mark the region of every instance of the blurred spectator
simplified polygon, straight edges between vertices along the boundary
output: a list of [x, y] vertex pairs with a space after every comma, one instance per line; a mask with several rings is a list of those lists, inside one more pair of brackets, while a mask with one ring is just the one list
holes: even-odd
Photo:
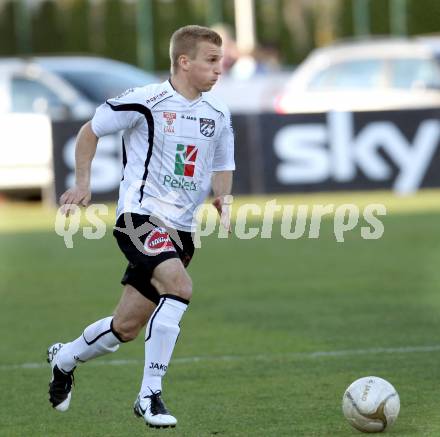
[[238, 79], [245, 80], [259, 74], [265, 74], [279, 71], [280, 67], [279, 54], [277, 48], [271, 45], [266, 45], [262, 46], [259, 46], [250, 53], [242, 55], [234, 64], [230, 71], [231, 76]]
[[229, 25], [225, 24], [217, 24], [211, 27], [215, 31], [220, 35], [223, 41], [223, 49], [224, 55], [222, 65], [222, 70], [224, 74], [228, 73], [238, 59], [240, 55], [236, 42], [233, 36], [233, 30]]

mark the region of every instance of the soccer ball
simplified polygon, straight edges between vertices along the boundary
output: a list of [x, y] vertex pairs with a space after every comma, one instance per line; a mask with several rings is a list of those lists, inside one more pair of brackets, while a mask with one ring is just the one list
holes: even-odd
[[342, 405], [343, 414], [350, 424], [355, 428], [363, 432], [373, 433], [374, 432], [381, 432], [391, 427], [396, 420], [400, 409], [400, 400], [397, 392], [393, 386], [388, 382], [381, 378], [373, 376], [367, 376], [359, 379], [353, 382], [346, 390], [343, 396]]

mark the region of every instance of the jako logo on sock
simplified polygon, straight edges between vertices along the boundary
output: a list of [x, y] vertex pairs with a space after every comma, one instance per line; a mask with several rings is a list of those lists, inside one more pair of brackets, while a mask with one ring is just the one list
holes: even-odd
[[150, 362], [150, 369], [155, 369], [157, 370], [166, 372], [167, 370], [167, 366], [163, 364], [158, 363]]

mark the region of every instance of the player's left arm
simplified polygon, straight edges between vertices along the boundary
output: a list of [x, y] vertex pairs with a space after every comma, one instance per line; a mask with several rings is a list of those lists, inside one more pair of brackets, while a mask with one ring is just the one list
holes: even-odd
[[234, 149], [234, 137], [231, 120], [231, 116], [228, 112], [223, 119], [223, 126], [219, 136], [213, 162], [213, 171], [211, 183], [214, 198], [213, 205], [217, 210], [225, 227], [229, 229], [229, 211], [226, 209], [230, 206], [225, 202], [225, 196], [231, 195], [233, 176], [233, 171], [235, 170]]
[[221, 216], [224, 203], [225, 196], [231, 194], [233, 177], [233, 170], [228, 170], [226, 171], [217, 171], [213, 173], [212, 178], [212, 188], [214, 199], [213, 204], [218, 211]]
[[220, 217], [220, 222], [223, 226], [229, 233], [231, 232], [230, 219], [230, 202], [226, 202], [226, 196], [231, 194], [233, 175], [233, 170], [226, 170], [224, 171], [218, 171], [213, 173], [212, 178], [212, 189], [214, 197], [213, 205], [217, 210]]

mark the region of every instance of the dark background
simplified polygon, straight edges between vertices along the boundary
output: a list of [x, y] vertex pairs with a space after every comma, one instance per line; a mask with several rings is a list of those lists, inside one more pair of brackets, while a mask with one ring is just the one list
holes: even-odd
[[[233, 116], [236, 146], [235, 150], [236, 168], [233, 193], [237, 194], [321, 191], [391, 189], [399, 170], [394, 161], [379, 144], [377, 153], [392, 170], [390, 177], [383, 181], [372, 180], [358, 168], [354, 178], [348, 182], [339, 182], [330, 177], [318, 183], [305, 183], [283, 184], [276, 178], [276, 169], [281, 160], [274, 154], [273, 140], [277, 132], [284, 126], [317, 123], [326, 124], [326, 114], [279, 115], [275, 114], [261, 114], [257, 115], [239, 115]], [[440, 124], [440, 109], [423, 110], [383, 111], [353, 113], [353, 137], [372, 122], [383, 121], [391, 122], [411, 144], [421, 123], [426, 120], [433, 120]], [[55, 181], [57, 198], [66, 188], [66, 174], [73, 171], [66, 163], [64, 149], [69, 138], [75, 136], [82, 123], [78, 122], [53, 123]], [[419, 188], [424, 187], [440, 187], [440, 149], [437, 141], [436, 149]], [[106, 150], [105, 158], [113, 160], [113, 166], [123, 166], [120, 156], [121, 142], [118, 137], [113, 137], [113, 150]], [[94, 193], [94, 201], [117, 200], [118, 179], [111, 190]], [[98, 144], [98, 153], [94, 160], [100, 160], [99, 153], [100, 149]], [[328, 149], [329, 145], [325, 143], [322, 147]]]

